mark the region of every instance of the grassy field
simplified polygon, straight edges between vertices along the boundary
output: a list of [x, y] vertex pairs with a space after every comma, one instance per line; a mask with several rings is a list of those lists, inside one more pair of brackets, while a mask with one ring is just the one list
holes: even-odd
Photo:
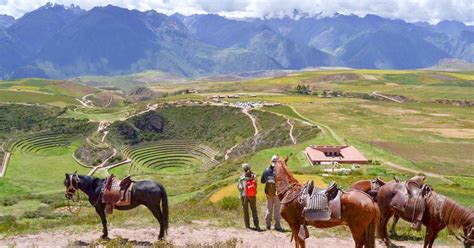
[[87, 94], [93, 93], [98, 91], [97, 89], [66, 81], [41, 79], [31, 78], [33, 79], [22, 79], [6, 81], [0, 81], [0, 102], [25, 103], [37, 103], [48, 104], [61, 107], [69, 105], [81, 105], [75, 98], [79, 98]]

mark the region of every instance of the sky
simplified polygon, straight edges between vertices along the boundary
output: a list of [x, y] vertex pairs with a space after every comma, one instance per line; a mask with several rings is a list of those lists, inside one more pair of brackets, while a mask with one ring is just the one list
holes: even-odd
[[[54, 3], [63, 4], [68, 6], [72, 4], [77, 5], [84, 9], [90, 9], [96, 6], [104, 6], [110, 4], [130, 9], [147, 10], [153, 9], [159, 12], [167, 14], [180, 13], [186, 15], [208, 13], [212, 13], [234, 18], [252, 18], [292, 16], [294, 9], [302, 10], [312, 16], [331, 16], [337, 12], [343, 14], [354, 14], [362, 17], [369, 13], [392, 19], [402, 19], [409, 22], [423, 21], [434, 24], [442, 20], [454, 20], [463, 22], [474, 26], [474, 0], [75, 0], [49, 0]], [[0, 13], [10, 15], [19, 18], [24, 14], [46, 4], [48, 0], [0, 0]]]

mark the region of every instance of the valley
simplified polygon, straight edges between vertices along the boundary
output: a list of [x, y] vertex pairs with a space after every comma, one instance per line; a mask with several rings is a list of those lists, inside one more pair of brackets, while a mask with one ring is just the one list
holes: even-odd
[[[195, 228], [212, 229], [227, 228], [228, 233], [244, 232], [236, 183], [243, 163], [249, 163], [258, 175], [268, 166], [272, 155], [289, 156], [289, 167], [301, 183], [312, 179], [319, 188], [335, 180], [345, 190], [354, 181], [380, 176], [387, 181], [395, 176], [403, 180], [417, 173], [425, 173], [429, 184], [437, 191], [470, 208], [474, 205], [474, 152], [474, 124], [472, 105], [474, 98], [474, 72], [464, 72], [417, 70], [305, 70], [272, 77], [226, 80], [187, 79], [171, 80], [150, 79], [151, 72], [127, 76], [112, 89], [108, 88], [117, 77], [104, 77], [93, 84], [79, 84], [77, 80], [20, 79], [0, 82], [0, 144], [4, 144], [0, 154], [10, 154], [4, 176], [0, 178], [0, 245], [7, 245], [17, 235], [40, 235], [45, 231], [55, 233], [62, 231], [77, 233], [68, 242], [96, 240], [80, 235], [95, 229], [99, 238], [100, 223], [91, 206], [84, 201], [82, 212], [77, 216], [67, 213], [63, 187], [64, 174], [74, 172], [102, 177], [112, 174], [122, 177], [130, 174], [136, 179], [154, 179], [164, 184], [170, 198], [172, 236], [170, 243], [177, 242], [176, 232]], [[303, 149], [314, 144], [333, 145], [354, 145], [370, 162], [350, 174], [335, 174], [323, 175], [325, 166], [310, 166]], [[157, 224], [153, 216], [141, 208], [125, 212], [116, 211], [108, 217], [113, 229], [127, 226], [153, 233]], [[408, 237], [407, 245], [421, 245], [422, 232], [410, 232], [409, 223], [401, 221], [397, 232]], [[328, 236], [349, 235], [348, 228], [311, 229], [311, 234], [319, 239]], [[458, 243], [445, 229], [436, 244], [449, 246]], [[262, 185], [257, 194], [259, 215], [263, 221], [265, 198]], [[231, 238], [218, 237], [211, 241], [201, 240], [206, 244], [231, 242]], [[289, 233], [277, 234], [264, 234], [289, 242]], [[130, 78], [148, 80], [146, 84], [131, 85]], [[120, 230], [117, 235], [133, 239], [129, 233]], [[378, 96], [373, 92], [399, 100], [395, 101]], [[353, 244], [342, 238], [343, 246]], [[83, 105], [78, 99], [91, 101]], [[147, 235], [138, 237], [150, 241]]]

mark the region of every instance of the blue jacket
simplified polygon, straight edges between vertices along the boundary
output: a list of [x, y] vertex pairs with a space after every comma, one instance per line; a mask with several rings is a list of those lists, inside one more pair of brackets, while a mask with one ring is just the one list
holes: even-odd
[[262, 174], [261, 181], [261, 183], [265, 184], [266, 183], [270, 180], [269, 179], [275, 183], [276, 181], [276, 174], [274, 168], [275, 167], [270, 166], [266, 168]]

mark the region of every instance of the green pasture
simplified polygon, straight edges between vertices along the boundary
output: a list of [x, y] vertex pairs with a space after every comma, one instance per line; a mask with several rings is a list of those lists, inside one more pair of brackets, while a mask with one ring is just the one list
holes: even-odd
[[81, 105], [76, 99], [69, 97], [65, 96], [53, 95], [43, 93], [20, 91], [0, 90], [0, 102], [9, 103], [21, 103], [34, 104], [38, 103], [43, 104], [49, 104], [54, 106], [63, 107], [70, 105]]

